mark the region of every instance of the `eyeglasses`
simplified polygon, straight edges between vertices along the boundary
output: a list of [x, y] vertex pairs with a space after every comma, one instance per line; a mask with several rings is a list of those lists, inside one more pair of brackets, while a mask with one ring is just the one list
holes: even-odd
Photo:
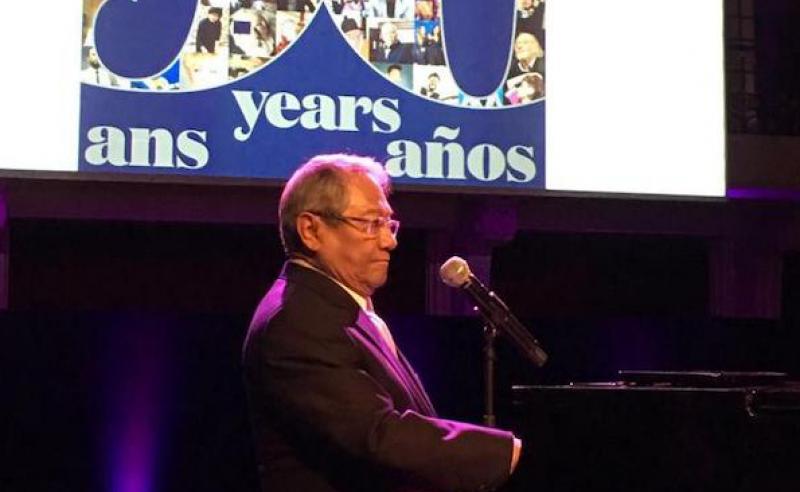
[[329, 212], [307, 211], [308, 213], [325, 218], [336, 220], [343, 222], [369, 236], [377, 236], [382, 228], [387, 228], [393, 237], [396, 237], [400, 226], [400, 221], [385, 217], [379, 217], [370, 219], [366, 218], [345, 216]]

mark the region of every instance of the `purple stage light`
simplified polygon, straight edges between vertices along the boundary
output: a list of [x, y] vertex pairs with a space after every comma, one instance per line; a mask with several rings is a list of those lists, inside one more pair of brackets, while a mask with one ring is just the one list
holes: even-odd
[[728, 198], [748, 200], [762, 200], [785, 201], [800, 201], [800, 190], [794, 189], [762, 188], [729, 188], [726, 194]]
[[166, 361], [167, 347], [164, 332], [146, 321], [136, 320], [127, 320], [121, 325], [110, 330], [115, 333], [106, 351], [114, 359], [106, 361], [105, 368], [108, 372], [105, 379], [108, 410], [104, 443], [106, 471], [110, 481], [108, 485], [110, 492], [150, 492], [157, 489], [157, 461], [165, 411], [166, 382], [169, 376]]

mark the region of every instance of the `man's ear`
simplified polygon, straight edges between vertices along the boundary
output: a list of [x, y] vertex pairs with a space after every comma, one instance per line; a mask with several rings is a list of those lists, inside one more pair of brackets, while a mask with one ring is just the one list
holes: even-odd
[[320, 249], [321, 245], [319, 234], [319, 223], [316, 217], [308, 213], [301, 213], [296, 219], [296, 229], [300, 239], [308, 250], [316, 252]]

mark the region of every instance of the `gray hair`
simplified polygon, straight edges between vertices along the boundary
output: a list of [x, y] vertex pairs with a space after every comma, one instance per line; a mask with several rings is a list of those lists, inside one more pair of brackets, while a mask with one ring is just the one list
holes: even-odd
[[285, 253], [289, 255], [296, 253], [308, 253], [297, 231], [296, 224], [297, 218], [301, 213], [311, 211], [324, 214], [342, 214], [349, 204], [348, 180], [357, 175], [366, 176], [378, 185], [387, 195], [390, 191], [390, 179], [384, 168], [372, 158], [347, 154], [316, 155], [298, 168], [287, 182], [281, 195], [279, 207], [279, 219], [281, 239]]

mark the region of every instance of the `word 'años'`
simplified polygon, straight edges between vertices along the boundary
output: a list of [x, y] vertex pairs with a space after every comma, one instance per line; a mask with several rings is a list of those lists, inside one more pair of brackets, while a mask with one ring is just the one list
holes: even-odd
[[524, 183], [533, 180], [538, 170], [534, 158], [534, 147], [518, 145], [504, 151], [493, 144], [481, 143], [467, 149], [454, 140], [460, 135], [460, 128], [451, 128], [439, 125], [433, 132], [432, 140], [421, 144], [408, 140], [395, 140], [388, 144], [387, 151], [390, 156], [385, 165], [388, 174], [395, 178], [400, 177], [455, 180], [466, 180], [467, 174], [480, 181], [494, 181], [504, 178], [509, 182]]

